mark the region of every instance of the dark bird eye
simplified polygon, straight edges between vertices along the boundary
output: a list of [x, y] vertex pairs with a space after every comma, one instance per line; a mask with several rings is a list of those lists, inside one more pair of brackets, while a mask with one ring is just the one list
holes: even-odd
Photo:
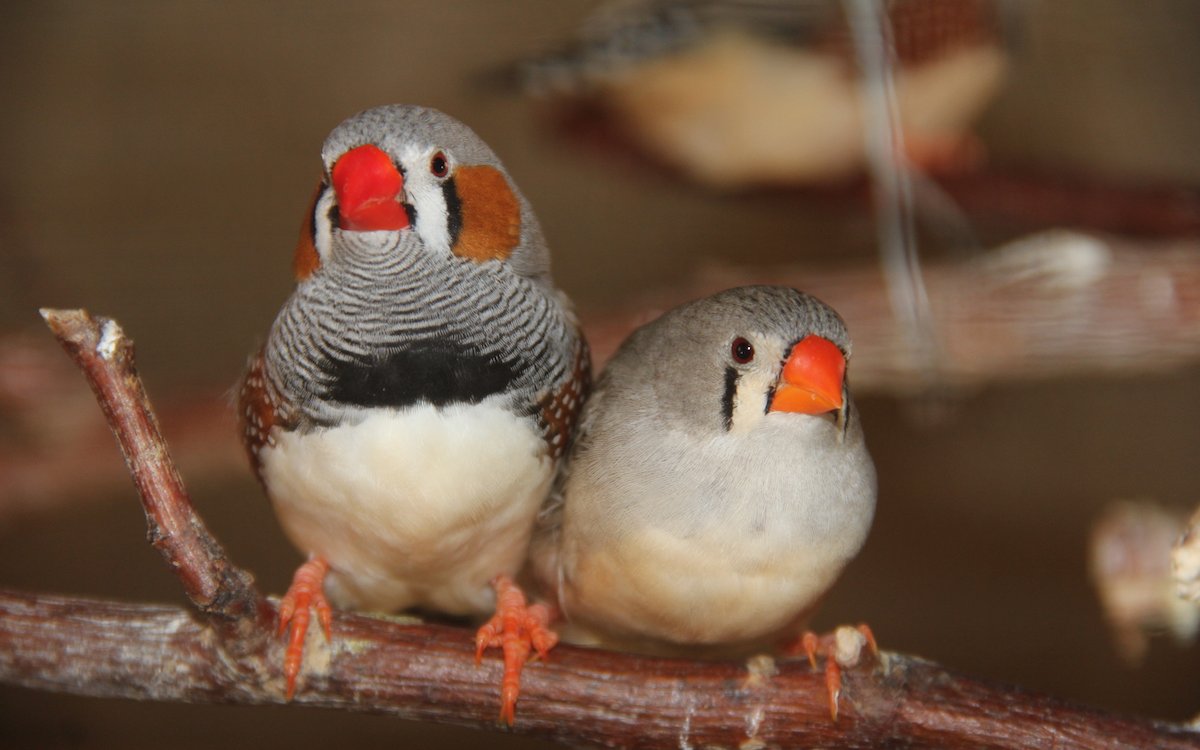
[[440, 150], [433, 155], [430, 164], [430, 171], [435, 177], [442, 178], [446, 177], [449, 172], [449, 167], [448, 162], [444, 154]]
[[755, 353], [752, 344], [746, 339], [742, 337], [737, 337], [732, 343], [731, 350], [731, 354], [734, 361], [739, 364], [746, 364], [752, 361]]

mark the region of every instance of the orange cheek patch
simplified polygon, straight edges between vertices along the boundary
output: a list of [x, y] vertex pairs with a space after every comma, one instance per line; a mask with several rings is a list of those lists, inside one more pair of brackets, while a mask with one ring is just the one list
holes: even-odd
[[481, 262], [489, 260], [503, 260], [509, 257], [519, 242], [521, 229], [520, 204], [503, 174], [489, 165], [458, 168], [454, 179], [461, 207], [462, 224], [457, 241], [452, 250], [458, 256]]
[[313, 241], [316, 203], [322, 191], [322, 186], [319, 184], [310, 203], [300, 230], [300, 234], [293, 258], [293, 271], [297, 281], [302, 281], [310, 277], [320, 264], [320, 258]]

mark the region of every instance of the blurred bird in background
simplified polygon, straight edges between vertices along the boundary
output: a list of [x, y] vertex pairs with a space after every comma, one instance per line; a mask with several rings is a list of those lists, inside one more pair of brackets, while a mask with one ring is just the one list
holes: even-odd
[[[515, 72], [522, 91], [561, 104], [567, 122], [592, 127], [597, 119], [645, 154], [698, 182], [716, 188], [740, 188], [766, 184], [807, 184], [852, 178], [865, 169], [863, 76], [851, 26], [852, 3], [827, 0], [620, 0], [603, 5], [583, 23], [575, 39], [555, 52], [519, 63]], [[890, 28], [899, 127], [904, 131], [905, 154], [915, 165], [932, 171], [963, 170], [979, 162], [983, 150], [969, 128], [1001, 86], [1008, 62], [1007, 42], [1011, 21], [1006, 4], [990, 0], [889, 0], [883, 5]]]

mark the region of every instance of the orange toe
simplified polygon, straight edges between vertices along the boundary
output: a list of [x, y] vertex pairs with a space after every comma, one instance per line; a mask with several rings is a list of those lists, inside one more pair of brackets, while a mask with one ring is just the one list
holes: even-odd
[[[842, 668], [857, 664], [860, 653], [854, 653], [850, 659], [844, 654], [839, 658], [837, 631], [819, 636], [811, 631], [805, 631], [798, 640], [785, 649], [786, 653], [794, 655], [804, 653], [813, 669], [817, 668], [818, 655], [823, 655], [825, 659], [824, 676], [831, 718], [836, 724], [839, 714], [840, 695], [842, 688]], [[858, 642], [858, 646], [867, 645], [873, 656], [877, 658], [879, 653], [876, 640], [870, 627], [865, 624], [859, 624], [852, 629], [861, 634], [863, 640]]]
[[879, 655], [878, 645], [872, 630], [866, 623], [861, 623], [856, 626], [856, 628], [865, 638], [873, 656], [877, 658]]
[[824, 674], [831, 719], [835, 724], [838, 719], [840, 695], [842, 686], [841, 675], [841, 669], [832, 651], [827, 657]]
[[552, 612], [543, 604], [528, 605], [524, 594], [518, 585], [507, 576], [499, 576], [491, 582], [495, 589], [497, 602], [495, 614], [476, 633], [476, 662], [480, 662], [486, 648], [498, 647], [502, 649], [504, 661], [504, 671], [501, 684], [501, 701], [500, 720], [511, 727], [515, 719], [515, 707], [520, 691], [520, 674], [532, 651], [539, 657], [545, 657], [558, 641], [558, 635], [548, 627]]
[[277, 632], [281, 635], [291, 626], [284, 658], [284, 673], [286, 680], [286, 699], [291, 700], [295, 691], [296, 681], [302, 665], [304, 646], [312, 611], [315, 610], [327, 640], [332, 638], [332, 610], [323, 592], [323, 583], [330, 566], [322, 557], [313, 557], [299, 567], [287, 592], [280, 602], [278, 609], [279, 623]]

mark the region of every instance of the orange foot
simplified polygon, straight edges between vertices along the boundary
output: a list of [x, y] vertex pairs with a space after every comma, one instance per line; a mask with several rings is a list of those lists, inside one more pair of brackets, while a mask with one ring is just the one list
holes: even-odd
[[839, 711], [839, 701], [842, 683], [841, 678], [841, 668], [855, 666], [859, 661], [863, 645], [868, 646], [873, 656], [877, 658], [879, 653], [875, 637], [867, 624], [860, 624], [854, 627], [844, 626], [831, 633], [820, 636], [811, 631], [806, 631], [796, 643], [786, 651], [791, 654], [803, 652], [807, 657], [813, 669], [817, 669], [817, 654], [822, 653], [826, 656], [825, 669], [825, 679], [832, 721], [837, 722]]
[[284, 659], [284, 672], [286, 680], [286, 699], [290, 701], [294, 694], [296, 680], [301, 668], [305, 641], [311, 614], [310, 609], [315, 609], [327, 640], [331, 642], [331, 626], [332, 612], [323, 592], [323, 581], [329, 569], [328, 561], [316, 555], [296, 569], [291, 585], [278, 606], [279, 621], [278, 634], [282, 635], [290, 624], [291, 628]]
[[532, 650], [543, 659], [558, 641], [558, 635], [547, 627], [551, 619], [551, 609], [543, 604], [527, 605], [526, 597], [518, 585], [507, 576], [501, 575], [492, 580], [497, 600], [496, 611], [492, 618], [476, 632], [476, 663], [480, 663], [485, 649], [492, 647], [501, 647], [504, 658], [504, 671], [502, 679], [500, 720], [511, 727], [515, 718], [515, 706], [519, 693], [521, 671]]

